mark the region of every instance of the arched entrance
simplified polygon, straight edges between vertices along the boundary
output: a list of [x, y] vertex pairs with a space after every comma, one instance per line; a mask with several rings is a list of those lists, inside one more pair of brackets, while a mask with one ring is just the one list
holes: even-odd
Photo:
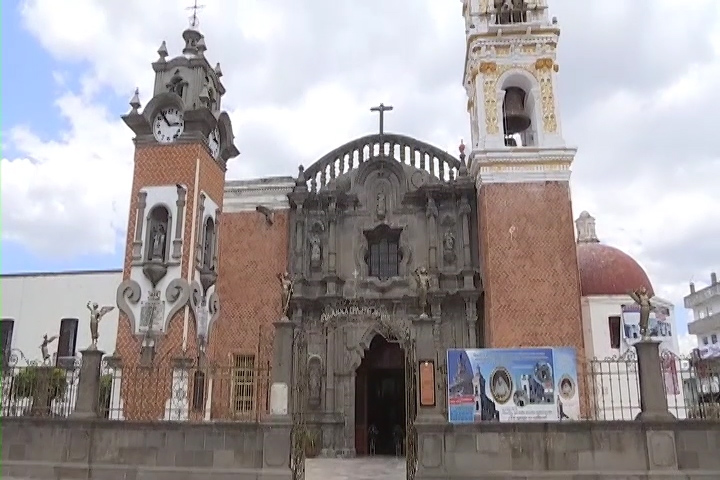
[[406, 389], [405, 354], [399, 343], [387, 341], [382, 335], [375, 334], [356, 372], [355, 399], [355, 448], [357, 455], [404, 455], [405, 432], [407, 422], [406, 413]]

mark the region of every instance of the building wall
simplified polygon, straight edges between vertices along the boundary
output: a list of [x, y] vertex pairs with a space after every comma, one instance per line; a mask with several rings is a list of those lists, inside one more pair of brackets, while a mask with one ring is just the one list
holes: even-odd
[[[79, 318], [79, 325], [76, 345], [78, 351], [87, 347], [91, 342], [89, 324], [89, 313], [86, 307], [88, 301], [96, 302], [101, 306], [115, 306], [115, 291], [122, 278], [122, 270], [111, 271], [99, 271], [6, 275], [0, 276], [0, 290], [2, 294], [1, 310], [3, 319], [8, 318], [15, 320], [11, 348], [19, 350], [31, 360], [39, 360], [41, 356], [39, 347], [42, 341], [42, 334], [59, 335], [61, 318]], [[103, 318], [99, 326], [99, 348], [108, 353], [115, 352], [118, 311], [116, 307]], [[57, 350], [57, 341], [48, 349], [51, 355]]]

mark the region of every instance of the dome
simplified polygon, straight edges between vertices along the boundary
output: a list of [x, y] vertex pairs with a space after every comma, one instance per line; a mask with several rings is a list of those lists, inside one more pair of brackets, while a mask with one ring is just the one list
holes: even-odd
[[645, 271], [631, 256], [616, 248], [600, 243], [595, 232], [595, 219], [587, 212], [583, 211], [576, 221], [578, 234], [577, 245], [577, 253], [582, 296], [601, 295], [627, 295], [628, 291], [633, 291], [643, 287], [650, 293], [654, 293], [652, 285]]

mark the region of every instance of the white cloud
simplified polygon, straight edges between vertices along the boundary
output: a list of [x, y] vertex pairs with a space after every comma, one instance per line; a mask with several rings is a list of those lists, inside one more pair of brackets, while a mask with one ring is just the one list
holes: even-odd
[[[560, 92], [566, 139], [580, 147], [574, 173], [573, 194], [577, 211], [586, 209], [596, 216], [602, 239], [629, 251], [647, 268], [660, 295], [679, 303], [692, 275], [703, 276], [720, 262], [710, 243], [713, 225], [720, 225], [720, 199], [717, 194], [720, 159], [711, 141], [716, 135], [710, 107], [720, 103], [715, 81], [720, 75], [720, 1], [699, 0], [678, 9], [676, 0], [608, 0], [601, 5], [570, 0], [551, 0], [552, 14], [558, 16], [562, 27]], [[210, 2], [201, 13], [201, 28], [207, 37], [209, 59], [222, 62], [227, 93], [224, 104], [230, 111], [242, 156], [229, 165], [229, 178], [296, 173], [298, 163], [307, 166], [331, 148], [375, 129], [377, 120], [367, 109], [382, 100], [397, 107], [388, 119], [388, 129], [410, 134], [454, 153], [460, 138], [468, 139], [468, 123], [461, 80], [465, 41], [459, 2], [432, 0], [368, 0], [352, 3], [322, 0], [312, 2], [251, 0], [242, 2]], [[67, 74], [54, 75], [64, 93], [56, 105], [69, 121], [67, 130], [53, 141], [38, 137], [31, 126], [13, 126], [7, 139], [22, 157], [2, 160], [3, 235], [50, 255], [72, 255], [82, 252], [111, 252], [123, 243], [132, 165], [131, 133], [118, 118], [124, 111], [109, 112], [99, 90], [105, 87], [129, 99], [136, 85], [144, 102], [148, 101], [154, 77], [150, 65], [163, 38], [174, 55], [181, 50], [180, 32], [186, 25], [185, 2], [147, 2], [139, 0], [78, 0], [70, 4], [53, 0], [24, 0], [22, 10], [25, 26], [59, 62], [84, 66], [80, 92], [67, 91]]]

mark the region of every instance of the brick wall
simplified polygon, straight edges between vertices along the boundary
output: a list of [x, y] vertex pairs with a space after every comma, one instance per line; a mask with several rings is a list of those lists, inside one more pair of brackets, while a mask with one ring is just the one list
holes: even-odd
[[485, 293], [486, 338], [490, 347], [575, 346], [581, 359], [583, 354], [583, 339], [580, 300], [580, 288], [569, 186], [567, 183], [547, 182], [522, 184], [490, 184], [482, 186], [478, 195], [478, 208], [481, 258]]

